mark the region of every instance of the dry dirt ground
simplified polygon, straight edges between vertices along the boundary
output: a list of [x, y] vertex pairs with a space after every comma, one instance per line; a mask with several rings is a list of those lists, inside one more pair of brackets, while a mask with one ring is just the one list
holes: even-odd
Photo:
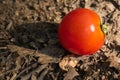
[[[120, 80], [120, 0], [0, 0], [0, 80]], [[72, 10], [76, 9], [77, 8], [87, 8], [93, 10], [101, 16], [102, 22], [108, 26], [108, 29], [106, 35], [106, 39], [105, 43], [101, 49], [95, 54], [88, 56], [78, 56], [72, 55], [67, 51], [63, 49], [59, 42], [57, 34], [57, 30], [58, 26], [62, 19], [66, 14]]]

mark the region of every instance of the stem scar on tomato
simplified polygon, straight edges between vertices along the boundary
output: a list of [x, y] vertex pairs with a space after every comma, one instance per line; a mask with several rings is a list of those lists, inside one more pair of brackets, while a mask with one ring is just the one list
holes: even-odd
[[105, 35], [107, 32], [108, 27], [104, 24], [103, 25], [102, 23], [101, 28]]

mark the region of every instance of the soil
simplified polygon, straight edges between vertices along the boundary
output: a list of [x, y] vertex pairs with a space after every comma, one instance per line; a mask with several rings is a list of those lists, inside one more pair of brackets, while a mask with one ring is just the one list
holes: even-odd
[[[0, 80], [120, 80], [120, 0], [0, 0]], [[61, 46], [57, 35], [57, 29], [62, 19], [66, 14], [72, 10], [76, 9], [77, 8], [87, 8], [92, 10], [99, 14], [102, 20], [102, 22], [108, 26], [108, 29], [106, 35], [106, 39], [105, 43], [100, 50], [98, 50], [95, 54], [87, 56], [80, 56], [72, 55]]]

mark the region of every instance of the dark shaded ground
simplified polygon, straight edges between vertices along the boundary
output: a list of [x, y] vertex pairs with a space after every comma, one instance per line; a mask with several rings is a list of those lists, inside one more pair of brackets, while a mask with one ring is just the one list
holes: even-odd
[[[4, 0], [0, 1], [0, 80], [120, 80], [120, 25], [120, 0]], [[91, 9], [98, 13], [101, 17], [103, 23], [107, 24], [108, 28], [105, 44], [103, 46], [96, 54], [88, 56], [74, 56], [62, 48], [59, 42], [57, 34], [57, 30], [58, 26], [62, 19], [66, 14], [72, 10], [78, 8], [80, 8], [83, 7]]]

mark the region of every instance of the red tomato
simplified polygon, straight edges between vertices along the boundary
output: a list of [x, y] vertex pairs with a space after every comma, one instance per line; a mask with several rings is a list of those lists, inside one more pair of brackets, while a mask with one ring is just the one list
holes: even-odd
[[79, 8], [81, 9], [77, 9], [72, 11], [65, 16], [60, 24], [59, 28], [58, 29], [58, 36], [61, 43], [64, 48], [71, 52], [75, 54], [82, 55], [86, 55], [95, 53], [98, 49], [99, 50], [104, 43], [105, 36], [102, 30], [101, 29], [100, 24], [101, 26], [100, 18], [96, 13], [91, 10], [84, 8]]

